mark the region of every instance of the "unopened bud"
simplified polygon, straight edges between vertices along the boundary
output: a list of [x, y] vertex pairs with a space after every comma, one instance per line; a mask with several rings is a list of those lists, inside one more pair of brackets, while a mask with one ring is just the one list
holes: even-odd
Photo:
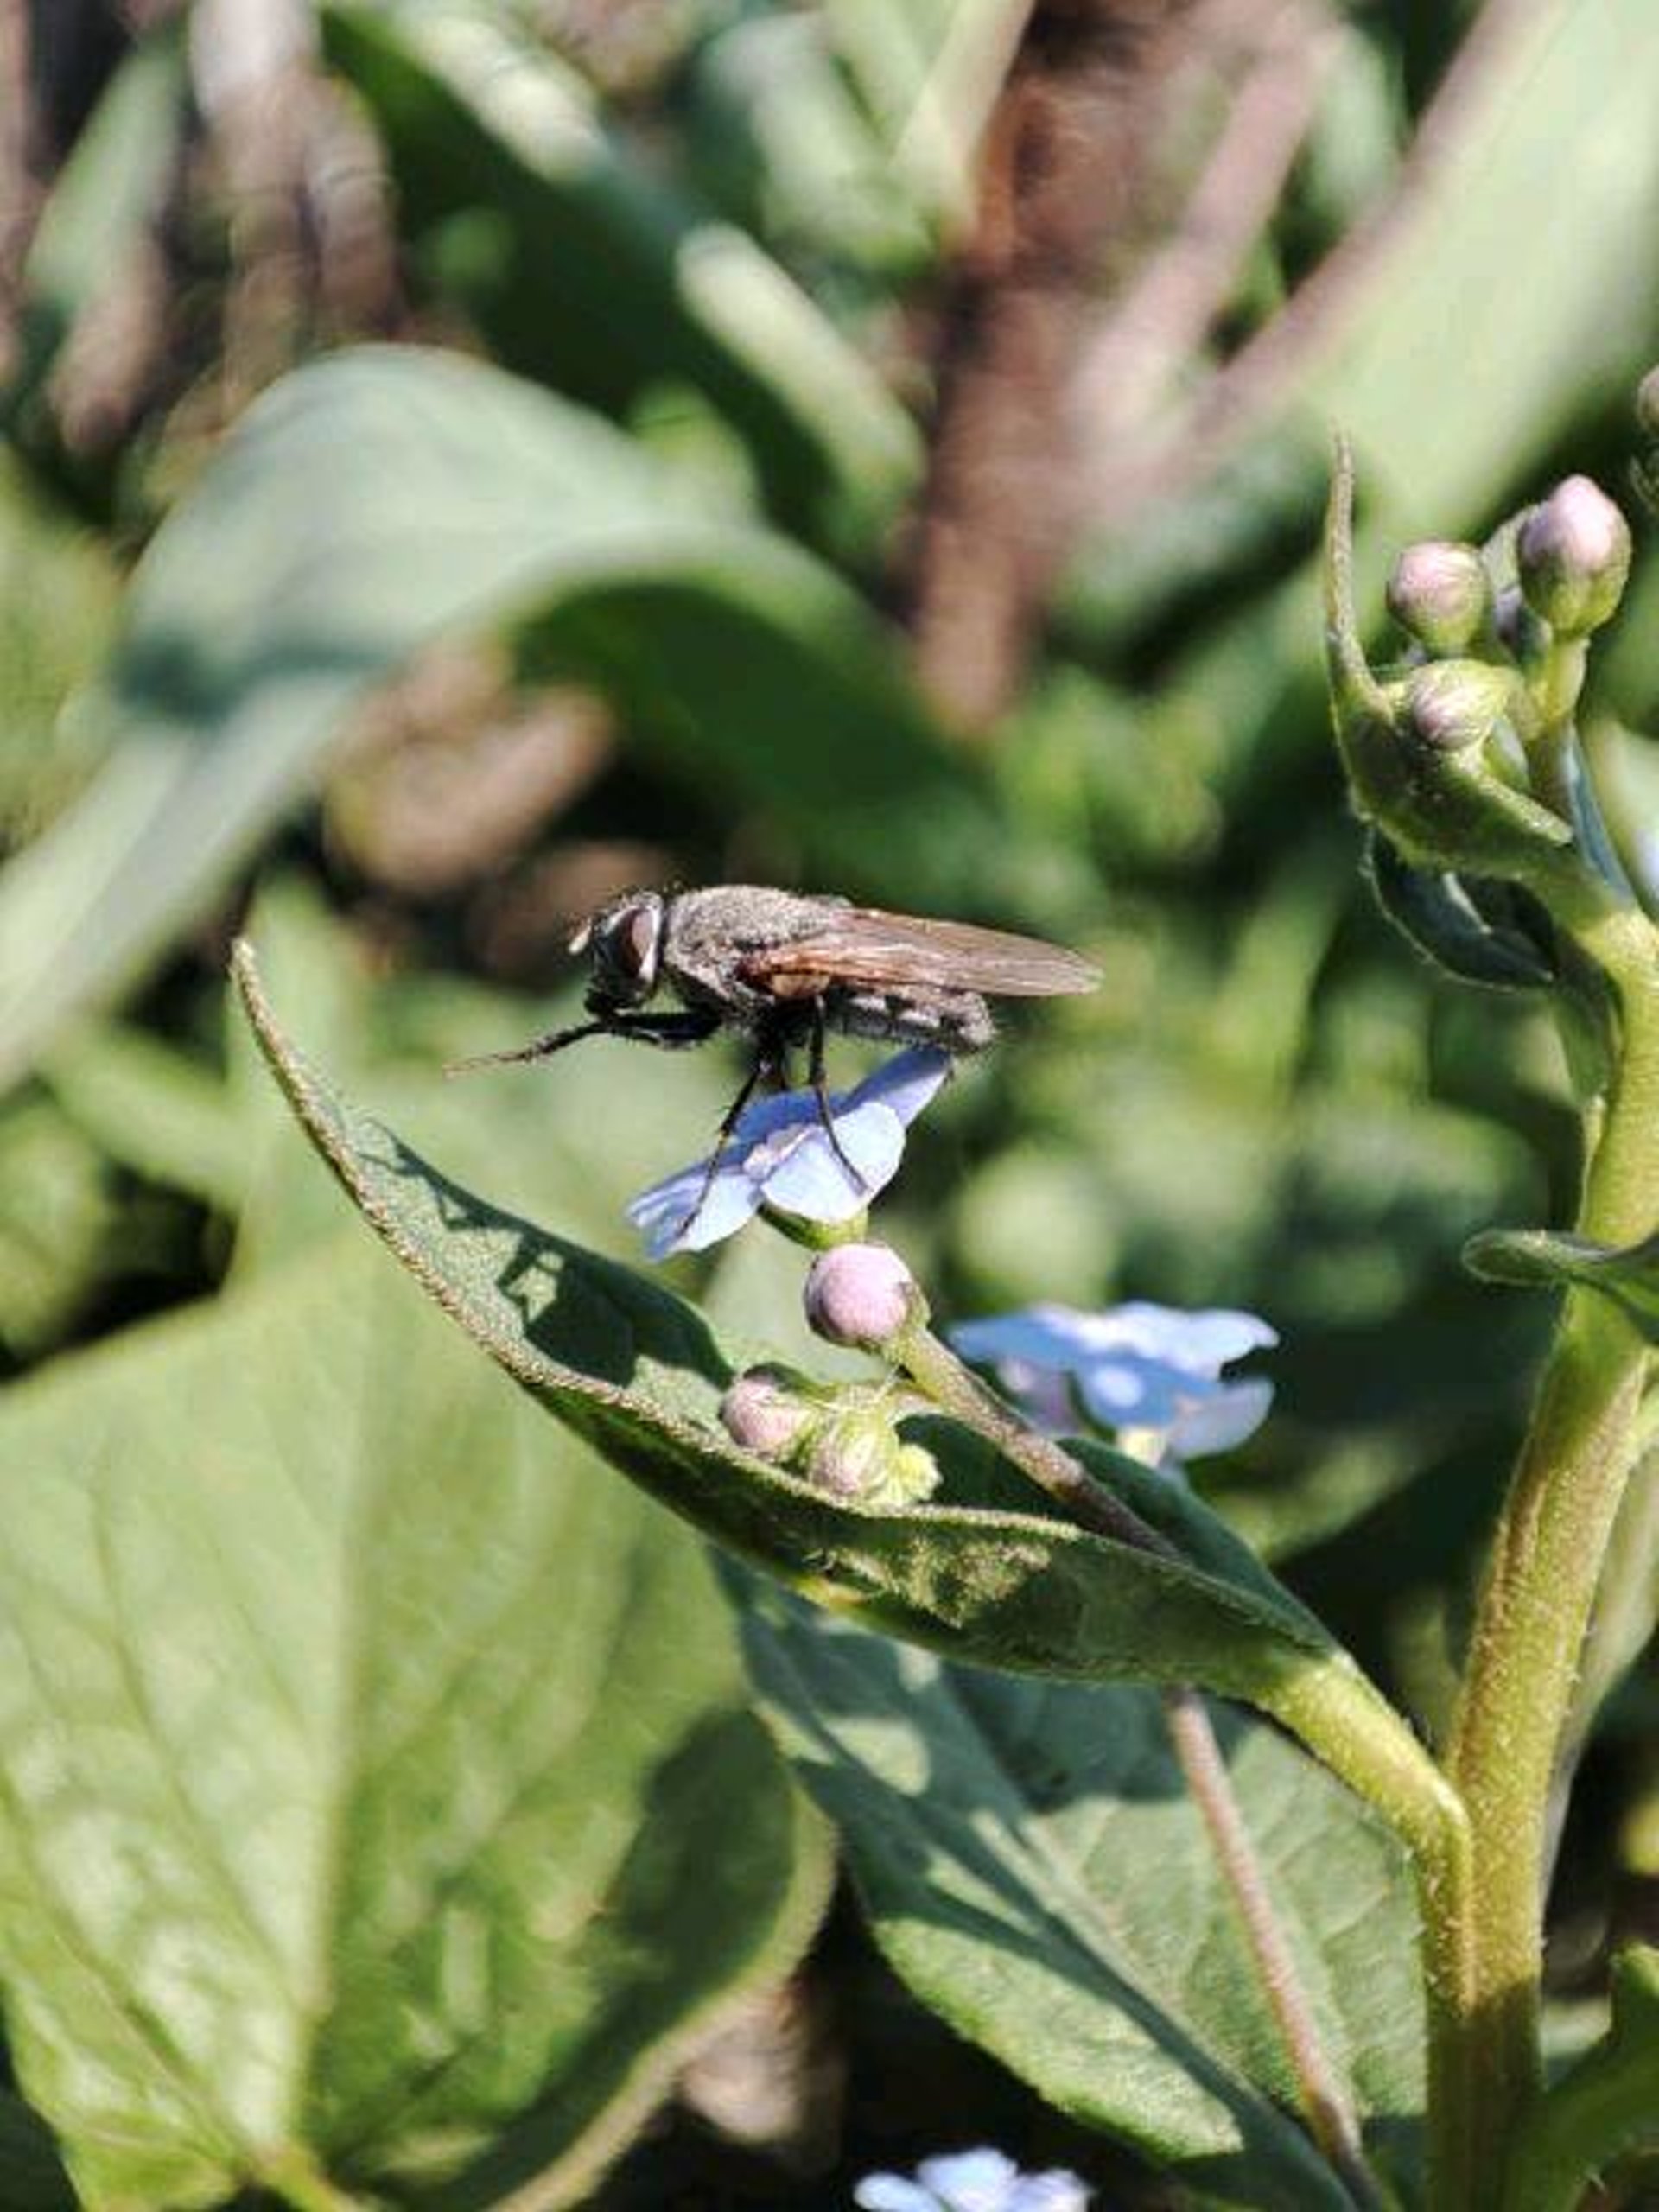
[[1405, 721], [1411, 734], [1424, 745], [1437, 752], [1457, 752], [1481, 744], [1495, 732], [1513, 697], [1514, 678], [1506, 671], [1469, 658], [1432, 663], [1413, 672], [1404, 683]]
[[721, 1421], [735, 1443], [761, 1458], [781, 1460], [802, 1439], [817, 1417], [816, 1409], [803, 1400], [777, 1370], [756, 1367], [738, 1376], [727, 1390], [720, 1407]]
[[1659, 365], [1646, 372], [1637, 387], [1635, 402], [1635, 413], [1638, 427], [1646, 438], [1659, 441]]
[[939, 1471], [931, 1455], [920, 1446], [901, 1441], [890, 1413], [871, 1402], [826, 1420], [815, 1435], [805, 1462], [805, 1477], [818, 1487], [835, 1496], [879, 1507], [899, 1507], [931, 1496], [939, 1482]]
[[1590, 479], [1579, 474], [1563, 480], [1546, 500], [1533, 507], [1523, 518], [1515, 542], [1517, 572], [1528, 604], [1560, 634], [1578, 637], [1603, 626], [1615, 611], [1627, 581], [1631, 558], [1631, 534], [1621, 512]]
[[848, 1243], [819, 1255], [809, 1274], [804, 1292], [806, 1321], [817, 1334], [836, 1344], [873, 1351], [881, 1351], [900, 1332], [915, 1312], [920, 1294], [905, 1262], [889, 1246], [875, 1243]]
[[1490, 607], [1491, 588], [1484, 562], [1475, 546], [1450, 541], [1427, 540], [1406, 547], [1395, 560], [1386, 594], [1390, 612], [1400, 625], [1432, 652], [1448, 655], [1464, 650], [1478, 635]]

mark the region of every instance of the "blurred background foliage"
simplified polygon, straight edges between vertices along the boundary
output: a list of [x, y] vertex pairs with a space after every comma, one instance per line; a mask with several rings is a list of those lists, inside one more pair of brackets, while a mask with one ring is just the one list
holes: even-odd
[[[1368, 588], [1411, 535], [1475, 536], [1568, 466], [1624, 488], [1632, 385], [1659, 346], [1659, 35], [1647, 0], [1336, 6], [1332, 0], [0, 0], [0, 1365], [19, 1393], [61, 1387], [103, 1340], [302, 1259], [339, 1221], [221, 1016], [224, 951], [251, 907], [296, 1027], [460, 1175], [589, 1243], [626, 1255], [620, 1200], [698, 1142], [730, 1071], [607, 1050], [446, 1090], [442, 1059], [519, 1038], [569, 1005], [568, 920], [626, 883], [762, 879], [1048, 931], [1101, 959], [1103, 992], [1033, 1020], [955, 1085], [914, 1151], [891, 1222], [951, 1313], [1129, 1295], [1255, 1307], [1282, 1331], [1274, 1421], [1205, 1487], [1428, 1726], [1546, 1315], [1459, 1276], [1459, 1243], [1479, 1226], [1557, 1218], [1574, 1171], [1568, 1093], [1547, 1022], [1524, 996], [1456, 992], [1422, 967], [1373, 911], [1326, 735], [1312, 568], [1331, 423], [1358, 448]], [[938, 2144], [953, 2096], [1096, 2173], [1101, 2156], [904, 2000], [841, 1915], [792, 1983], [756, 1999], [607, 2186], [606, 2203], [768, 2202], [785, 2158], [800, 2202], [844, 2202], [848, 2174]], [[1564, 2001], [1593, 1994], [1609, 1938], [1659, 1925], [1658, 1681], [1637, 1664], [1609, 1702], [1566, 1848], [1556, 1971]], [[1659, 563], [1639, 535], [1637, 582], [1591, 715], [1632, 865], [1652, 879]], [[1652, 1538], [1634, 1509], [1598, 1690], [1642, 1650], [1652, 1620]], [[726, 1315], [775, 1337], [778, 1269], [746, 1242], [723, 1263]]]

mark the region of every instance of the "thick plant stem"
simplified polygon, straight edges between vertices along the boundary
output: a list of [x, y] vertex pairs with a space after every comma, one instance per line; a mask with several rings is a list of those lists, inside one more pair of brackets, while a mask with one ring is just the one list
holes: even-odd
[[[1232, 1901], [1289, 2062], [1309, 2133], [1359, 2206], [1370, 2209], [1378, 2198], [1365, 2162], [1359, 2120], [1346, 2086], [1329, 2056], [1238, 1802], [1207, 1710], [1197, 1689], [1178, 1685], [1163, 1694], [1170, 1738]], [[1106, 1491], [1071, 1453], [1028, 1425], [974, 1376], [946, 1345], [919, 1323], [908, 1331], [898, 1352], [903, 1368], [938, 1405], [985, 1437], [1082, 1524], [1119, 1541], [1174, 1557], [1175, 1547]]]
[[[1610, 1300], [1587, 1289], [1568, 1293], [1485, 1573], [1447, 1765], [1471, 1819], [1478, 1902], [1472, 1932], [1477, 2066], [1469, 2093], [1482, 2170], [1491, 2177], [1474, 2205], [1495, 2201], [1505, 2150], [1541, 2078], [1537, 2035], [1551, 1787], [1610, 1535], [1635, 1453], [1637, 1418], [1649, 1357], [1637, 1328]], [[1618, 994], [1621, 1031], [1616, 1070], [1586, 1179], [1578, 1230], [1598, 1242], [1623, 1246], [1649, 1236], [1659, 1223], [1659, 959], [1649, 925], [1628, 911], [1581, 947], [1607, 972]]]

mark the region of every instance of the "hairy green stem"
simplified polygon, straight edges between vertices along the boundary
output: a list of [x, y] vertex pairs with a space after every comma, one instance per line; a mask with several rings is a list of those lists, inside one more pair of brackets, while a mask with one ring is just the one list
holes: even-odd
[[[1204, 1701], [1196, 1688], [1178, 1685], [1164, 1692], [1164, 1708], [1171, 1741], [1233, 1904], [1295, 2079], [1308, 2131], [1359, 2206], [1371, 2208], [1378, 2202], [1374, 2181], [1366, 2165], [1358, 2117], [1347, 2088], [1327, 2054]], [[897, 1351], [902, 1367], [934, 1402], [991, 1442], [1080, 1523], [1109, 1538], [1166, 1556], [1179, 1556], [1175, 1546], [1110, 1495], [1064, 1447], [1030, 1427], [970, 1371], [944, 1344], [918, 1321], [906, 1332]]]
[[[1472, 1926], [1475, 2077], [1468, 2086], [1484, 2181], [1471, 2204], [1493, 2202], [1505, 2152], [1539, 2082], [1538, 2024], [1550, 1795], [1602, 1567], [1633, 1453], [1648, 1351], [1631, 1321], [1594, 1291], [1568, 1293], [1487, 1566], [1447, 1764], [1469, 1810], [1475, 1853], [1476, 1906]], [[1617, 1246], [1640, 1240], [1659, 1225], [1659, 960], [1650, 925], [1627, 908], [1580, 932], [1580, 949], [1608, 975], [1618, 997], [1622, 1036], [1575, 1225], [1582, 1235]]]

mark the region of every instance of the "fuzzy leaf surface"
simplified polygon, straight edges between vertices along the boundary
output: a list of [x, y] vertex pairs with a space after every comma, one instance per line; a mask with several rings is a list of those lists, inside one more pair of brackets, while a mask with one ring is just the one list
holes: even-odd
[[211, 2205], [257, 2183], [313, 2204], [323, 2185], [476, 2212], [534, 2177], [543, 2205], [573, 2202], [645, 2115], [713, 2005], [791, 1966], [823, 1900], [823, 1837], [744, 1702], [729, 1633], [702, 1552], [664, 1516], [604, 1474], [467, 1350], [360, 1238], [237, 1294], [49, 1370], [0, 1408], [0, 1458], [10, 1483], [0, 1578], [0, 1967], [19, 2082], [59, 2133], [80, 2200], [94, 2212]]
[[[1143, 1690], [1031, 1682], [939, 1660], [860, 1633], [735, 1572], [749, 1668], [781, 1742], [839, 1834], [881, 1948], [920, 1997], [1058, 2106], [1167, 2163], [1198, 2202], [1272, 2212], [1334, 2212], [1350, 2201], [1292, 2115], [1295, 2092], [1200, 1821], [1183, 1787], [1156, 1697]], [[1367, 2123], [1368, 2148], [1408, 2183], [1422, 2094], [1422, 2007], [1415, 1972], [1417, 1917], [1403, 1854], [1357, 1802], [1272, 1729], [1219, 1709], [1215, 1717], [1236, 1795], [1325, 2045]]]

